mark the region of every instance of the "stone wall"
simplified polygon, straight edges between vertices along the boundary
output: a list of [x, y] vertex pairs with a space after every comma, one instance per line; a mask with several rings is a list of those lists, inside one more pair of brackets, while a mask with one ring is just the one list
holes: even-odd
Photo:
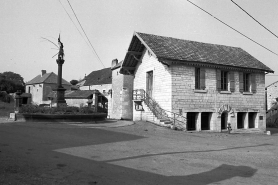
[[112, 70], [112, 105], [111, 118], [118, 119], [132, 119], [133, 115], [132, 107], [133, 103], [132, 101], [133, 87], [133, 78], [135, 78], [131, 75], [124, 75], [119, 73], [120, 67], [116, 69]]
[[112, 71], [112, 104], [111, 102], [112, 106], [111, 118], [117, 119], [121, 119], [122, 106], [121, 99], [121, 93], [123, 86], [123, 77], [125, 76], [119, 73], [120, 68], [118, 68], [113, 70]]
[[[264, 88], [265, 82], [265, 77], [264, 73], [256, 73], [257, 93], [243, 93], [239, 92], [239, 72], [234, 70], [235, 84], [235, 92], [226, 91], [220, 92], [216, 90], [216, 68], [205, 68], [205, 78], [206, 90], [195, 90], [195, 67], [182, 65], [171, 65], [172, 77], [172, 90], [173, 112], [179, 112], [180, 108], [186, 117], [186, 112], [194, 112], [198, 113], [205, 112], [212, 112], [211, 130], [221, 130], [220, 126], [221, 120], [220, 115], [217, 113], [223, 105], [229, 105], [229, 115], [228, 120], [232, 125], [233, 128], [236, 129], [237, 117], [237, 112], [256, 112], [255, 128], [265, 129], [265, 121], [266, 117], [265, 110], [265, 92]], [[248, 120], [246, 120], [244, 124], [244, 128], [248, 128]], [[259, 121], [259, 117], [261, 118]]]
[[88, 106], [88, 99], [65, 99], [67, 104], [67, 106], [71, 106], [78, 107]]
[[[153, 99], [164, 109], [170, 111], [172, 110], [172, 105], [171, 98], [172, 94], [171, 85], [171, 70], [165, 65], [164, 65], [160, 62], [146, 50], [145, 50], [143, 56], [142, 54], [141, 62], [138, 62], [137, 66], [136, 67], [134, 81], [134, 90], [137, 89], [142, 89], [146, 90], [146, 73], [150, 71], [153, 71]], [[152, 120], [148, 120], [146, 115], [150, 115], [149, 110], [149, 109], [144, 107], [144, 111], [136, 111], [133, 106], [133, 120], [138, 120], [145, 119], [148, 121], [152, 121], [154, 119], [150, 118]]]

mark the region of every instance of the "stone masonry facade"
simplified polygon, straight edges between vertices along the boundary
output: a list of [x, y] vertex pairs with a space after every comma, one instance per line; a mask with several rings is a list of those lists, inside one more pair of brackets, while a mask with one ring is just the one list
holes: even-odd
[[[146, 73], [150, 71], [153, 71], [153, 94], [152, 96], [155, 100], [163, 109], [171, 111], [172, 109], [172, 104], [171, 100], [172, 94], [171, 86], [172, 88], [171, 75], [171, 70], [160, 62], [145, 49], [144, 53], [139, 63], [136, 68], [135, 72], [134, 83], [134, 90], [137, 89], [142, 89], [146, 90]], [[136, 111], [134, 107], [133, 108], [133, 120], [138, 120], [155, 121], [156, 119], [152, 113], [147, 106], [148, 105], [143, 104], [144, 111]]]
[[133, 116], [132, 105], [133, 81], [133, 76], [129, 75], [124, 75], [119, 73], [120, 68], [115, 68], [117, 69], [112, 69], [112, 107], [111, 118], [118, 119], [124, 119], [131, 120]]
[[[134, 81], [134, 90], [138, 89], [142, 89], [146, 90], [146, 73], [149, 71], [153, 71], [153, 99], [165, 110], [181, 114], [183, 117], [189, 119], [188, 113], [195, 115], [195, 130], [199, 131], [202, 130], [203, 119], [208, 119], [204, 122], [208, 122], [208, 130], [220, 131], [226, 129], [227, 125], [221, 126], [223, 119], [227, 120], [224, 122], [231, 124], [232, 129], [239, 129], [238, 122], [242, 124], [241, 128], [248, 129], [250, 124], [250, 120], [253, 120], [253, 125], [249, 127], [264, 130], [265, 130], [266, 126], [265, 95], [265, 76], [264, 72], [256, 71], [252, 71], [252, 75], [255, 75], [256, 92], [239, 92], [239, 74], [243, 71], [239, 71], [234, 68], [230, 70], [225, 69], [228, 73], [233, 72], [234, 78], [234, 91], [218, 91], [216, 87], [217, 82], [216, 78], [217, 70], [223, 70], [218, 67], [218, 69], [212, 66], [207, 67], [203, 67], [205, 72], [205, 84], [206, 88], [201, 90], [195, 88], [195, 66], [180, 64], [175, 64], [168, 66], [163, 64], [145, 49], [145, 50], [141, 58], [136, 67]], [[133, 120], [143, 120], [155, 122], [156, 118], [149, 109], [143, 102], [144, 111], [136, 111], [133, 106]], [[226, 118], [221, 116], [222, 112], [226, 114]], [[184, 127], [187, 127], [186, 119], [184, 121]], [[203, 114], [209, 115], [203, 118]], [[230, 81], [228, 81], [228, 85], [230, 86]]]
[[203, 90], [195, 90], [195, 66], [177, 65], [171, 66], [172, 86], [172, 100], [173, 104], [172, 109], [173, 112], [182, 112], [184, 117], [186, 117], [188, 112], [196, 112], [196, 130], [201, 130], [201, 116], [202, 112], [206, 112], [211, 113], [210, 126], [210, 130], [221, 130], [221, 115], [218, 113], [223, 107], [228, 106], [230, 110], [225, 111], [229, 111], [228, 120], [231, 125], [232, 129], [237, 129], [237, 116], [239, 112], [246, 114], [243, 121], [243, 128], [248, 129], [248, 113], [254, 114], [254, 128], [265, 129], [265, 121], [266, 117], [265, 106], [265, 93], [264, 89], [265, 79], [265, 75], [263, 72], [257, 73], [253, 73], [256, 77], [256, 93], [243, 93], [239, 91], [239, 71], [233, 71], [234, 74], [235, 88], [234, 92], [226, 91], [218, 91], [216, 88], [216, 68], [205, 68], [205, 80], [206, 88]]

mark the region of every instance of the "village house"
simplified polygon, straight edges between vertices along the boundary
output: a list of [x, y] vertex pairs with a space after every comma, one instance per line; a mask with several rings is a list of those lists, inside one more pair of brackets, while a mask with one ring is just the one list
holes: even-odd
[[89, 75], [85, 77], [85, 79], [81, 81], [82, 82], [78, 84], [79, 88], [81, 91], [86, 90], [97, 90], [107, 99], [106, 103], [107, 102], [105, 106], [108, 108], [108, 117], [109, 119], [111, 114], [112, 108], [111, 110], [112, 83], [112, 72], [110, 66], [109, 68], [105, 68], [100, 70], [94, 71], [92, 71]]
[[[54, 73], [53, 72], [49, 73], [46, 72], [46, 70], [42, 70], [41, 74], [37, 76], [31, 80], [26, 83], [26, 87], [25, 92], [31, 94], [31, 101], [29, 101], [33, 104], [38, 104], [36, 105], [43, 104], [50, 104], [51, 102], [52, 101], [48, 99], [48, 95], [54, 90], [57, 88], [57, 80], [58, 76]], [[70, 90], [71, 86], [71, 84], [65, 80], [63, 78], [62, 80], [62, 85], [66, 90]]]
[[[181, 121], [180, 125], [186, 130], [209, 130], [218, 131], [227, 130], [227, 126], [231, 126], [232, 129], [247, 129], [264, 131], [266, 127], [265, 92], [265, 72], [273, 73], [273, 71], [241, 48], [228, 46], [204, 43], [135, 32], [130, 43], [125, 57], [119, 72], [125, 75], [131, 75], [133, 78], [133, 88], [134, 92], [133, 97], [134, 104], [132, 112], [134, 121], [139, 120], [149, 121], [160, 124], [166, 124]], [[166, 117], [170, 117], [171, 122], [167, 121]]]

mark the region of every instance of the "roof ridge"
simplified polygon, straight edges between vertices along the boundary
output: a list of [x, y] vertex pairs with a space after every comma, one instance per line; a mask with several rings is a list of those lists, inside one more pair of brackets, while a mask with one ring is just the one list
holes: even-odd
[[167, 36], [163, 36], [159, 35], [151, 34], [139, 32], [134, 31], [136, 32], [134, 33], [140, 34], [138, 35], [142, 34], [155, 36], [160, 37], [172, 39], [176, 40], [185, 41], [193, 42], [198, 43], [212, 45], [222, 46], [226, 47], [237, 48], [243, 50], [241, 47], [231, 46], [220, 44], [216, 44], [204, 42], [197, 41], [184, 39], [181, 39]]

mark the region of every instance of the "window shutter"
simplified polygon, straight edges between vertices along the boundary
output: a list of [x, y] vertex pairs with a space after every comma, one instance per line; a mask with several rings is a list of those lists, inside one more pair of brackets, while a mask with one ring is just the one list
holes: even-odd
[[244, 84], [243, 79], [243, 73], [241, 72], [239, 72], [239, 91], [242, 92], [244, 91], [243, 82]]
[[221, 91], [221, 70], [216, 70], [216, 89], [217, 91]]
[[206, 88], [205, 83], [205, 69], [204, 68], [200, 68], [200, 89], [204, 89], [203, 90]]
[[233, 92], [235, 91], [235, 83], [234, 76], [234, 72], [232, 71], [233, 72], [229, 72], [229, 76], [230, 86], [230, 91]]
[[256, 74], [251, 74], [251, 89], [252, 93], [256, 93], [257, 86], [256, 81]]

